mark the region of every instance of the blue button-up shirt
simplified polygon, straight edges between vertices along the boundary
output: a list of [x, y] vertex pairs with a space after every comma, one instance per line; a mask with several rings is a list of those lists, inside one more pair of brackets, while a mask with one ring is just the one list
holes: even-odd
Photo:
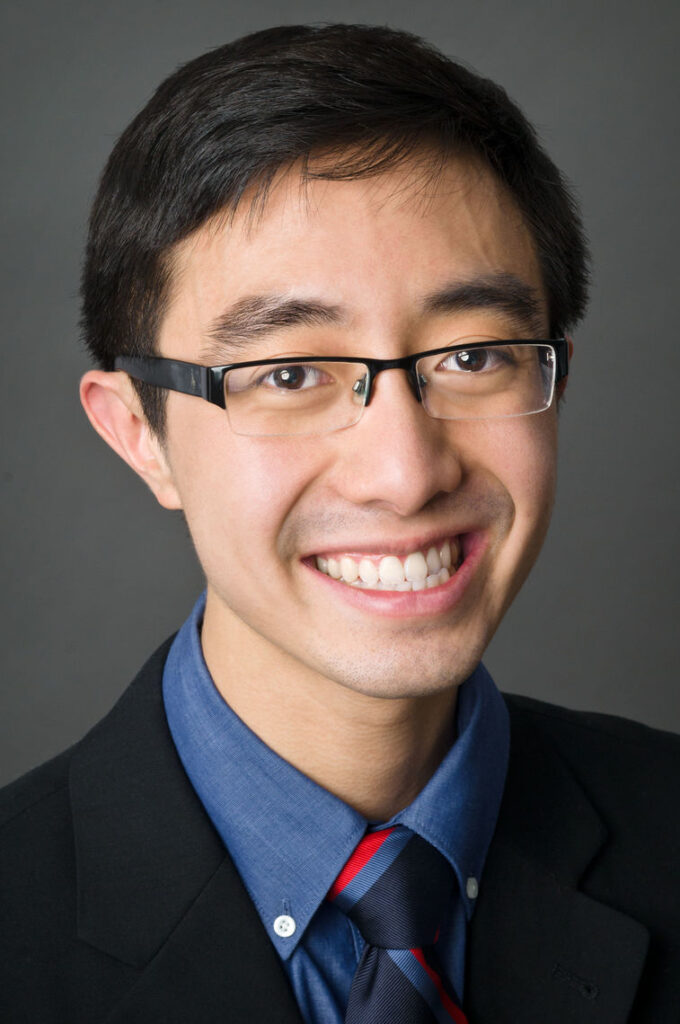
[[[339, 909], [323, 899], [369, 825], [359, 813], [301, 773], [260, 740], [231, 709], [216, 689], [203, 658], [199, 636], [205, 601], [204, 594], [173, 642], [164, 670], [163, 692], [168, 724], [181, 760], [201, 802], [225, 844], [290, 979], [297, 1000], [307, 1024], [342, 1024], [352, 981], [364, 944], [357, 929]], [[509, 721], [505, 703], [482, 664], [459, 688], [456, 739], [436, 771], [412, 803], [386, 824], [403, 824], [434, 845], [450, 861], [459, 881], [458, 893], [449, 920], [442, 925], [438, 953], [460, 998], [463, 994], [466, 933], [489, 844], [496, 824], [506, 775], [509, 746]], [[282, 916], [292, 919], [287, 928], [273, 925]]]

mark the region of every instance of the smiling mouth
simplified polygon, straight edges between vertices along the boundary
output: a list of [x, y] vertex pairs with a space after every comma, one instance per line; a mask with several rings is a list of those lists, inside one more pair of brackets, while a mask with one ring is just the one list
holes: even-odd
[[435, 588], [446, 583], [462, 564], [463, 556], [462, 536], [456, 536], [424, 549], [414, 550], [402, 558], [396, 555], [365, 555], [335, 554], [326, 556], [318, 555], [313, 559], [317, 569], [324, 574], [346, 585], [368, 590], [408, 592]]

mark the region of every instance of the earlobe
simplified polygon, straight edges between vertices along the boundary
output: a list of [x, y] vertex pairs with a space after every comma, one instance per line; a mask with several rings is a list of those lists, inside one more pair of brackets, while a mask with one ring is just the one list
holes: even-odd
[[113, 450], [143, 479], [163, 507], [170, 509], [180, 509], [182, 505], [163, 447], [158, 438], [153, 434], [143, 413], [139, 399], [128, 376], [120, 371], [114, 372], [91, 370], [84, 375], [80, 384], [80, 399], [86, 414], [94, 429]]

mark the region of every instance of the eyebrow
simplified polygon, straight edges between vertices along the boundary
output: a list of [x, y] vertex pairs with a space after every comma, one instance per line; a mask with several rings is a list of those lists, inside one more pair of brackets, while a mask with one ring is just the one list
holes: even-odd
[[439, 314], [483, 310], [495, 311], [504, 315], [514, 329], [537, 338], [545, 329], [541, 305], [537, 290], [511, 273], [500, 272], [472, 280], [454, 283], [426, 296], [423, 305], [424, 313]]
[[[207, 331], [208, 342], [204, 352], [206, 357], [223, 357], [225, 349], [236, 354], [246, 352], [251, 342], [259, 337], [296, 327], [346, 325], [350, 319], [349, 312], [341, 306], [277, 294], [249, 295], [238, 300], [212, 322]], [[538, 338], [543, 328], [541, 305], [535, 289], [511, 273], [501, 272], [465, 281], [453, 282], [424, 297], [421, 303], [421, 313], [427, 315], [439, 315], [479, 310], [497, 312], [505, 316], [514, 330]]]
[[238, 300], [214, 321], [208, 329], [209, 348], [207, 354], [220, 354], [222, 347], [239, 353], [244, 351], [253, 340], [260, 336], [294, 327], [309, 326], [340, 325], [347, 321], [347, 315], [340, 306], [273, 294], [247, 296]]

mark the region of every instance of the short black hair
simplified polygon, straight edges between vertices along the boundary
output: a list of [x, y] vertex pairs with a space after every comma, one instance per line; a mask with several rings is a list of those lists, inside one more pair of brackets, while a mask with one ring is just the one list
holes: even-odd
[[[153, 354], [172, 279], [172, 247], [220, 211], [234, 212], [247, 189], [262, 203], [276, 173], [301, 163], [303, 176], [349, 179], [378, 174], [427, 150], [442, 161], [459, 154], [471, 154], [492, 170], [510, 192], [532, 233], [547, 295], [551, 336], [561, 335], [582, 317], [587, 302], [588, 252], [578, 211], [566, 181], [542, 148], [530, 123], [501, 87], [448, 58], [413, 34], [379, 26], [335, 24], [284, 26], [253, 33], [188, 62], [166, 79], [119, 139], [105, 167], [91, 215], [82, 286], [84, 339], [99, 366], [111, 370], [116, 356]], [[136, 382], [149, 425], [162, 438], [164, 431], [164, 391]], [[309, 158], [319, 154], [332, 156], [312, 171]]]

